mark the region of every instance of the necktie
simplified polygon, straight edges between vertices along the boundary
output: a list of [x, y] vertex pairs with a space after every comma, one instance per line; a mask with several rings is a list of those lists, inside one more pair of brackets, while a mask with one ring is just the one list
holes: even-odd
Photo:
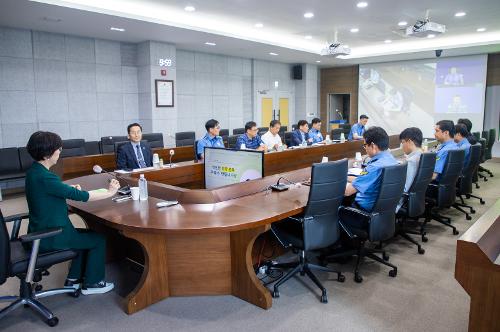
[[141, 168], [145, 168], [146, 166], [146, 164], [143, 157], [140, 147], [140, 145], [136, 145], [137, 155], [137, 157], [140, 169]]

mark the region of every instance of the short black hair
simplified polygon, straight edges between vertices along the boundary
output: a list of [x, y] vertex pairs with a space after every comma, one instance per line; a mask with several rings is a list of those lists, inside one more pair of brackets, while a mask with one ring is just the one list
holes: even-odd
[[466, 138], [469, 136], [469, 132], [467, 129], [466, 125], [462, 123], [457, 123], [455, 126], [455, 134], [459, 134], [463, 137]]
[[142, 126], [140, 124], [136, 123], [131, 123], [133, 124], [129, 124], [127, 127], [127, 133], [130, 134], [130, 129], [133, 127], [138, 126], [141, 130], [142, 133]]
[[437, 122], [436, 125], [439, 126], [440, 130], [444, 132], [444, 131], [448, 131], [451, 138], [453, 138], [455, 134], [455, 129], [454, 122], [451, 120], [441, 120]]
[[218, 121], [214, 119], [211, 119], [206, 122], [205, 127], [207, 132], [208, 132], [210, 128], [211, 129], [215, 128], [219, 123]]
[[399, 137], [400, 140], [411, 140], [417, 147], [421, 147], [422, 142], [423, 140], [423, 136], [422, 132], [419, 128], [413, 127], [412, 127], [404, 129], [400, 134]]
[[363, 133], [363, 137], [368, 145], [372, 143], [374, 143], [380, 150], [384, 151], [388, 149], [389, 147], [389, 137], [387, 133], [384, 129], [380, 127], [375, 126], [368, 129]]
[[245, 126], [245, 132], [257, 126], [256, 122], [252, 121], [250, 121], [246, 123]]
[[300, 128], [300, 127], [305, 125], [309, 123], [305, 120], [299, 120], [298, 123], [297, 127]]
[[365, 119], [369, 119], [369, 117], [367, 115], [363, 114], [359, 117], [360, 120]]
[[460, 118], [462, 119], [458, 119], [457, 123], [460, 124], [464, 124], [466, 127], [469, 133], [470, 131], [471, 133], [472, 127], [472, 123], [469, 119], [465, 118]]
[[319, 118], [313, 118], [311, 122], [312, 126], [313, 125], [317, 123], [321, 123], [321, 119]]
[[41, 131], [37, 131], [31, 135], [28, 142], [26, 147], [28, 152], [35, 161], [41, 161], [53, 155], [54, 152], [62, 147], [62, 140], [60, 136], [54, 133], [50, 132]]
[[270, 128], [275, 127], [278, 123], [281, 127], [281, 122], [278, 120], [274, 120], [270, 121]]

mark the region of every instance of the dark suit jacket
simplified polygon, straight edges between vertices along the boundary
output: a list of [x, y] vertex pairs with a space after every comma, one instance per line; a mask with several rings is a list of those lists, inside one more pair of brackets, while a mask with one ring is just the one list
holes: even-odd
[[[118, 149], [117, 154], [117, 169], [135, 169], [139, 168], [139, 166], [133, 145], [130, 143], [121, 145]], [[143, 157], [147, 167], [153, 166], [152, 161], [152, 151], [148, 143], [142, 141], [140, 144]]]
[[[297, 130], [292, 131], [291, 144], [291, 146], [298, 146], [300, 145], [302, 141], [302, 137], [301, 133], [299, 129], [295, 129]], [[306, 141], [309, 139], [309, 135], [307, 132], [305, 135], [305, 139]], [[311, 145], [310, 141], [306, 143], [309, 145]]]

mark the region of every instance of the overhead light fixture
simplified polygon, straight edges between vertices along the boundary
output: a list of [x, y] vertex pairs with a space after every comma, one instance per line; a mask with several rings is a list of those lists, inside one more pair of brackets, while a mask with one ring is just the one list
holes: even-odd
[[254, 26], [257, 28], [263, 28], [264, 27], [263, 23], [256, 23]]
[[110, 30], [115, 31], [124, 32], [125, 30], [124, 28], [110, 27]]
[[359, 28], [351, 28], [350, 31], [351, 33], [355, 33], [359, 32]]
[[314, 13], [310, 12], [306, 12], [304, 15], [305, 18], [310, 18], [314, 17]]
[[455, 12], [455, 17], [462, 17], [466, 16], [466, 13], [464, 12], [457, 12], [456, 14]]
[[273, 52], [269, 52], [269, 55], [276, 56], [279, 54]]
[[321, 61], [320, 60], [316, 60], [316, 63], [321, 63]]
[[429, 38], [433, 38], [436, 36], [434, 34], [430, 34], [426, 37]]
[[388, 39], [383, 42], [387, 44], [392, 43], [392, 41], [393, 40]]
[[357, 2], [357, 7], [360, 8], [364, 8], [368, 6], [368, 3], [366, 2], [359, 2], [358, 4]]
[[196, 10], [194, 6], [186, 6], [184, 9], [185, 11], [190, 12], [194, 12]]
[[405, 21], [400, 21], [399, 23], [398, 21], [398, 26], [406, 26], [408, 23]]
[[483, 32], [486, 31], [486, 28], [479, 28], [475, 31], [479, 32]]
[[214, 46], [216, 46], [216, 43], [210, 42], [205, 42], [205, 45]]
[[308, 40], [311, 40], [312, 38], [312, 36], [310, 35], [306, 35], [304, 38]]

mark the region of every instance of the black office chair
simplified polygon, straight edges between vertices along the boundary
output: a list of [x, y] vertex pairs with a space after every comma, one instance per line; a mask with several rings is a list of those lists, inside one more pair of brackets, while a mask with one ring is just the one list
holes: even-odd
[[341, 133], [344, 132], [344, 129], [340, 128], [336, 128], [331, 130], [331, 139], [334, 140], [340, 140], [341, 138]]
[[436, 154], [430, 152], [421, 154], [417, 172], [414, 179], [414, 180], [407, 193], [403, 193], [403, 204], [397, 212], [396, 217], [398, 221], [396, 225], [396, 235], [399, 235], [408, 241], [416, 245], [419, 254], [424, 254], [425, 251], [418, 242], [408, 234], [421, 235], [420, 232], [407, 229], [406, 226], [407, 219], [414, 219], [418, 220], [420, 216], [425, 213], [426, 191], [428, 186], [432, 180], [433, 171], [435, 166], [436, 158]]
[[196, 140], [193, 146], [194, 152], [194, 160], [197, 161], [199, 160], [197, 150], [198, 141], [200, 140]]
[[152, 149], [155, 148], [163, 148], [164, 146], [163, 134], [161, 133], [148, 133], [142, 135], [142, 139], [148, 142], [148, 143]]
[[439, 182], [435, 181], [430, 183], [426, 192], [426, 210], [424, 215], [425, 219], [421, 227], [422, 241], [427, 242], [425, 227], [429, 221], [434, 220], [452, 229], [455, 236], [459, 233], [455, 226], [451, 225], [451, 218], [439, 214], [439, 209], [449, 208], [455, 203], [456, 197], [456, 184], [462, 172], [465, 154], [464, 150], [449, 150]]
[[264, 134], [269, 130], [269, 127], [259, 127], [258, 130], [258, 135], [262, 136]]
[[285, 132], [284, 135], [284, 141], [287, 146], [290, 147], [292, 142], [292, 132]]
[[[490, 130], [486, 131], [482, 131], [481, 136], [483, 138], [486, 140], [485, 145], [484, 157], [485, 161], [488, 160], [492, 158], [492, 146], [493, 148], [496, 133], [493, 128], [493, 136], [490, 135]], [[493, 177], [493, 173], [489, 170], [482, 166], [480, 166], [478, 170], [481, 173], [485, 173], [489, 175], [491, 177]]]
[[131, 142], [127, 140], [128, 141], [115, 142], [114, 145], [114, 150], [115, 156], [118, 150], [121, 146], [126, 144]]
[[79, 156], [83, 156], [86, 154], [85, 145], [85, 140], [83, 139], [70, 139], [66, 140], [62, 140], [62, 150], [60, 156], [62, 158]]
[[297, 128], [297, 124], [292, 124], [292, 131], [296, 130]]
[[473, 174], [474, 170], [478, 167], [479, 163], [479, 159], [481, 151], [481, 144], [471, 145], [469, 155], [469, 160], [468, 164], [463, 167], [462, 173], [458, 179], [457, 184], [457, 190], [456, 194], [461, 202], [457, 202], [455, 201], [452, 207], [465, 214], [467, 221], [472, 219], [470, 215], [462, 208], [468, 208], [470, 211], [470, 213], [476, 213], [472, 206], [465, 204], [463, 196], [472, 194], [472, 182]]
[[480, 177], [481, 178], [486, 182], [488, 181], [488, 177], [481, 173], [486, 169], [480, 165], [486, 162], [487, 144], [488, 143], [486, 139], [485, 138], [481, 138], [477, 141], [481, 144], [480, 164], [478, 167], [477, 172], [476, 171], [477, 178], [473, 179], [473, 181], [476, 180], [476, 184]]
[[286, 132], [287, 130], [287, 126], [282, 125], [280, 128], [279, 132], [282, 133]]
[[86, 141], [85, 144], [85, 155], [96, 155], [101, 154], [99, 142], [97, 141]]
[[351, 128], [351, 124], [347, 123], [343, 124], [339, 124], [339, 128], [342, 129], [349, 130], [350, 132]]
[[[340, 223], [341, 228], [354, 243], [355, 249], [346, 249], [342, 252], [327, 256], [323, 261], [331, 261], [343, 257], [357, 256], [357, 260], [354, 272], [354, 281], [360, 283], [363, 279], [359, 272], [359, 266], [362, 259], [366, 257], [383, 264], [392, 268], [389, 272], [389, 276], [394, 277], [397, 275], [397, 267], [388, 262], [389, 257], [383, 249], [369, 248], [365, 246], [366, 241], [375, 242], [385, 241], [393, 237], [395, 233], [395, 213], [397, 205], [403, 193], [406, 177], [407, 163], [396, 165], [383, 168], [380, 181], [380, 191], [372, 211], [370, 212], [364, 210], [356, 207], [350, 206], [341, 207], [339, 211]], [[382, 258], [378, 257], [375, 253], [382, 253]]]
[[221, 136], [223, 140], [224, 146], [228, 146], [228, 144], [229, 130], [227, 129], [221, 129], [219, 133], [219, 136]]
[[318, 270], [337, 273], [337, 280], [342, 282], [346, 279], [340, 272], [310, 263], [307, 255], [312, 251], [328, 247], [337, 242], [340, 236], [338, 209], [342, 201], [346, 183], [346, 176], [349, 162], [345, 159], [339, 161], [313, 164], [311, 172], [311, 183], [308, 200], [303, 215], [295, 218], [292, 217], [272, 224], [270, 228], [281, 244], [286, 248], [292, 248], [298, 251], [298, 261], [273, 265], [272, 268], [293, 268], [274, 284], [273, 297], [279, 297], [279, 286], [298, 273], [305, 274], [322, 290], [321, 303], [327, 303], [327, 291], [311, 270]]
[[7, 180], [12, 179], [23, 178], [25, 175], [21, 168], [21, 165], [18, 148], [2, 148], [0, 151], [0, 180]]
[[[482, 145], [480, 142], [476, 144], [479, 148], [478, 147], [479, 153], [479, 157], [475, 160], [474, 160], [471, 155], [471, 163], [473, 163], [472, 179], [472, 183], [476, 184], [476, 189], [480, 188], [479, 187], [478, 183], [478, 170], [482, 152]], [[469, 194], [465, 194], [466, 199], [474, 198], [478, 199], [481, 205], [485, 205], [485, 201], [481, 197], [470, 193]], [[484, 143], [484, 138], [483, 140], [483, 145]]]
[[237, 140], [239, 136], [240, 135], [232, 135], [228, 137], [228, 148], [234, 149], [236, 146]]
[[[12, 303], [0, 311], [0, 320], [10, 312], [23, 305], [29, 307], [42, 316], [46, 323], [52, 327], [58, 324], [58, 318], [38, 300], [41, 298], [66, 293], [78, 298], [80, 293], [80, 289], [68, 288], [62, 288], [43, 291], [39, 292], [35, 291], [36, 285], [41, 279], [42, 271], [56, 264], [74, 259], [78, 255], [78, 251], [68, 250], [61, 250], [39, 253], [39, 248], [40, 240], [52, 237], [62, 232], [62, 228], [53, 228], [38, 232], [32, 233], [18, 237], [21, 220], [29, 215], [18, 215], [4, 218], [0, 209], [0, 284], [4, 284], [9, 277], [16, 277], [20, 279], [20, 290], [19, 296], [6, 296], [0, 297], [0, 302], [10, 302]], [[10, 239], [5, 222], [14, 222], [13, 232]], [[31, 245], [32, 249], [28, 252], [23, 245]]]
[[245, 133], [245, 128], [237, 128], [233, 129], [233, 135], [241, 135]]
[[101, 137], [101, 142], [100, 140], [101, 146], [101, 150], [103, 154], [108, 153], [114, 153], [115, 149], [115, 142], [120, 142], [127, 141], [129, 137], [125, 136], [107, 136], [105, 137]]
[[176, 144], [177, 147], [186, 146], [190, 146], [194, 145], [195, 139], [195, 133], [194, 131], [191, 131], [187, 132], [179, 132], [175, 134], [175, 138]]

